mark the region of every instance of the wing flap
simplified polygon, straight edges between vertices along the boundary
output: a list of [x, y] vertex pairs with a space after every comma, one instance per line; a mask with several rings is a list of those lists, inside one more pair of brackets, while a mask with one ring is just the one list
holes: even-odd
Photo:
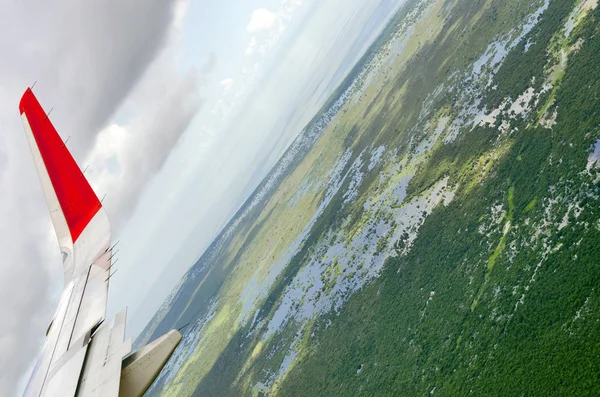
[[93, 335], [81, 378], [79, 384], [77, 395], [79, 397], [114, 397], [118, 396], [120, 384], [122, 360], [131, 350], [131, 340], [124, 341], [125, 331], [126, 309], [124, 309], [106, 324], [106, 323]]

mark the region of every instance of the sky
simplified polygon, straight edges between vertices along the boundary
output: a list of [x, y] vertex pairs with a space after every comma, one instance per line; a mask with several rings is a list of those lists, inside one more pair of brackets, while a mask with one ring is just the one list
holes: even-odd
[[18, 101], [26, 88], [36, 82], [34, 91], [47, 111], [52, 109], [52, 121], [83, 169], [111, 218], [113, 241], [119, 241], [115, 276], [111, 278], [108, 316], [128, 305], [127, 334], [137, 336], [175, 285], [250, 194], [371, 43], [402, 0], [222, 0], [218, 2], [203, 0], [59, 0], [52, 2], [6, 0], [1, 4], [0, 23], [5, 32], [0, 39], [0, 186], [0, 248], [4, 254], [0, 266], [0, 396], [10, 396], [21, 390], [41, 344], [63, 286], [60, 254], [18, 114]]

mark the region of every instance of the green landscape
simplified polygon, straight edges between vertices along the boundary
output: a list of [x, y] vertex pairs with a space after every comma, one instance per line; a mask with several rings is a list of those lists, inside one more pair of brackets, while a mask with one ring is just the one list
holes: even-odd
[[406, 0], [386, 28], [253, 194], [178, 285], [136, 341], [139, 346], [174, 328], [182, 327], [183, 341], [147, 395], [182, 396], [499, 396], [600, 395], [600, 11], [597, 0]]

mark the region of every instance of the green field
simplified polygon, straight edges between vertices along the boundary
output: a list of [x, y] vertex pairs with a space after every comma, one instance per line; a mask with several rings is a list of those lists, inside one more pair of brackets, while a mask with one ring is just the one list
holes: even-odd
[[600, 11], [595, 0], [453, 0], [408, 0], [377, 40], [264, 181], [181, 282], [136, 342], [145, 342], [172, 328], [188, 324], [182, 343], [148, 394], [172, 396], [278, 395], [291, 396], [407, 395], [496, 396], [600, 395], [600, 167], [592, 152], [600, 137]]

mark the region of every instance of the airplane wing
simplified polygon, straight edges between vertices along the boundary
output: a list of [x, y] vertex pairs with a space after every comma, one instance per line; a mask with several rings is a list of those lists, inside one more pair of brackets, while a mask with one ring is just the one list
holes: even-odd
[[181, 339], [179, 332], [174, 330], [131, 355], [131, 340], [125, 340], [126, 308], [109, 321], [105, 321], [112, 255], [109, 220], [104, 208], [30, 88], [24, 93], [19, 105], [20, 115], [49, 210], [62, 255], [64, 275], [64, 288], [52, 321], [48, 328], [44, 345], [25, 392], [26, 397], [56, 396], [73, 397], [114, 397], [141, 396], [153, 382]]

